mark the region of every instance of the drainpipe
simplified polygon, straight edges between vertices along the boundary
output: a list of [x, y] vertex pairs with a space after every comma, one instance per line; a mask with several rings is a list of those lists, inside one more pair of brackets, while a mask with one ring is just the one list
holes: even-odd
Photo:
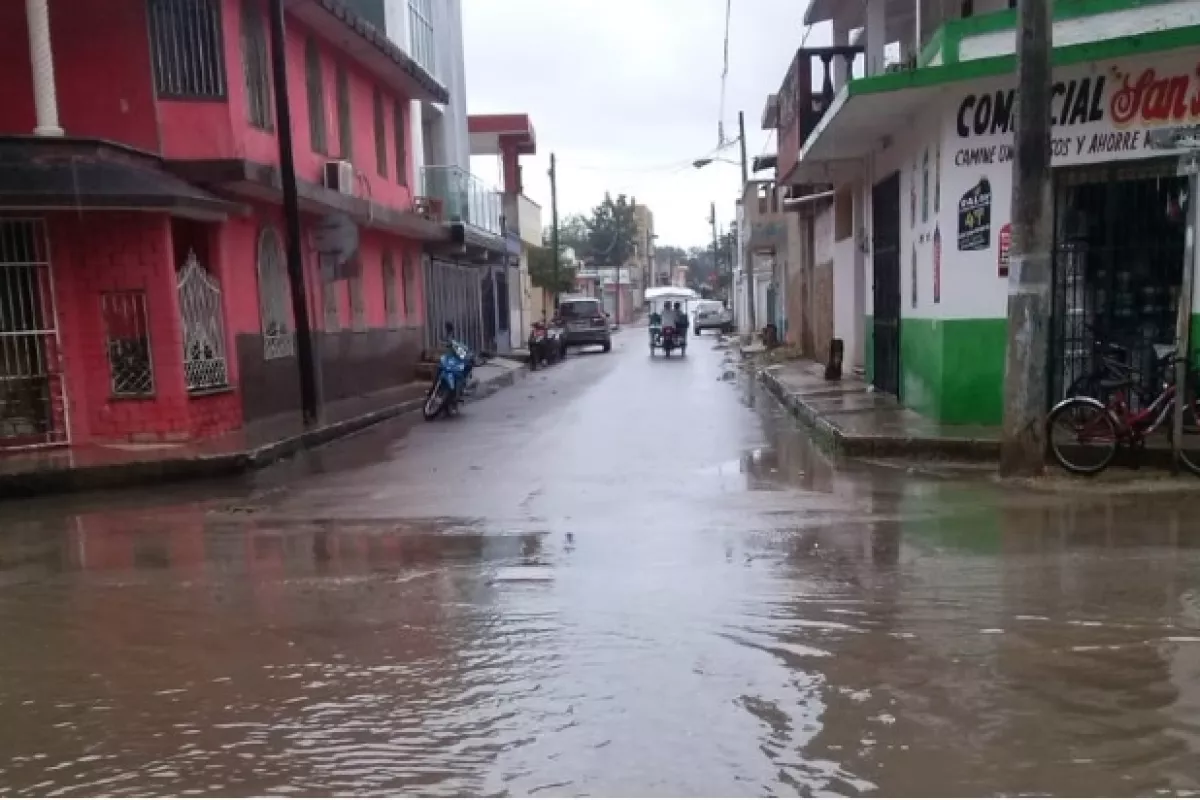
[[60, 137], [65, 134], [59, 123], [48, 5], [48, 0], [26, 0], [26, 10], [36, 115], [36, 125], [34, 132], [37, 136]]

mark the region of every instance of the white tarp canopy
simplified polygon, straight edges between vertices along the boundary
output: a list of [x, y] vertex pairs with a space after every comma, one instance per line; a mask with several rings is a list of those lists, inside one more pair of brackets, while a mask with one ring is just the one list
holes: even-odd
[[682, 301], [691, 301], [699, 299], [698, 293], [691, 289], [683, 287], [664, 286], [662, 287], [655, 287], [646, 289], [644, 296], [645, 300], [652, 302], [661, 300]]

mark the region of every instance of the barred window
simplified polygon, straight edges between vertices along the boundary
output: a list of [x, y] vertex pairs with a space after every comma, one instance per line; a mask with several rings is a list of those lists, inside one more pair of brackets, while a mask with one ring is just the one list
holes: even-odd
[[333, 258], [329, 256], [321, 255], [322, 295], [324, 323], [324, 331], [329, 332], [336, 332], [340, 330], [340, 315], [336, 280], [332, 277], [334, 272]]
[[163, 98], [186, 99], [223, 99], [226, 95], [226, 77], [219, 0], [148, 0], [150, 41], [157, 97]]
[[349, 161], [353, 160], [351, 113], [351, 103], [347, 70], [339, 63], [336, 69], [336, 96], [338, 119], [339, 153], [341, 158]]
[[365, 301], [363, 287], [363, 279], [361, 266], [357, 272], [348, 278], [348, 287], [352, 318], [351, 323], [354, 330], [361, 331], [366, 329]]
[[373, 97], [374, 125], [374, 132], [377, 168], [379, 175], [388, 178], [388, 149], [386, 137], [386, 129], [384, 103], [384, 98], [379, 88], [375, 87]]
[[410, 51], [417, 63], [429, 72], [434, 75], [434, 45], [433, 18], [431, 0], [409, 0], [409, 22], [411, 42]]
[[290, 289], [281, 237], [276, 229], [268, 227], [260, 235], [258, 251], [258, 283], [261, 325], [263, 336], [264, 360], [291, 357], [295, 352], [295, 342], [289, 305]]
[[385, 314], [388, 328], [399, 328], [400, 320], [400, 309], [397, 294], [397, 277], [393, 255], [391, 251], [386, 251], [383, 256], [382, 267]]
[[313, 37], [307, 37], [305, 49], [305, 64], [311, 150], [320, 154], [328, 154], [325, 95], [320, 51]]
[[153, 363], [149, 332], [146, 293], [140, 290], [106, 292], [101, 295], [101, 307], [110, 377], [110, 387], [113, 397], [141, 397], [153, 395], [155, 390]]
[[402, 261], [403, 299], [403, 304], [405, 317], [411, 320], [411, 316], [415, 313], [416, 281], [415, 272], [412, 264], [410, 255], [405, 254]]
[[241, 15], [241, 33], [244, 71], [247, 91], [249, 121], [252, 126], [265, 131], [273, 130], [273, 118], [271, 110], [271, 81], [267, 40], [262, 7], [259, 0], [242, 0]]
[[403, 109], [404, 101], [397, 101], [394, 106], [394, 133], [397, 183], [402, 186], [407, 186], [407, 171], [408, 163], [406, 141], [406, 127]]

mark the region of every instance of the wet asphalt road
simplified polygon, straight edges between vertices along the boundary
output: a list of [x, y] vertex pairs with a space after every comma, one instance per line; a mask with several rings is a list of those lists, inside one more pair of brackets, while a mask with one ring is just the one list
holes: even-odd
[[438, 423], [398, 421], [242, 481], [96, 498], [60, 498], [0, 508], [0, 795], [263, 794], [761, 795], [766, 794], [1144, 794], [1200, 790], [1200, 501], [1015, 492], [970, 475], [950, 478], [878, 465], [831, 466], [780, 411], [744, 381], [721, 381], [723, 355], [706, 336], [682, 359], [648, 359], [642, 329], [621, 333], [614, 353], [577, 356]]

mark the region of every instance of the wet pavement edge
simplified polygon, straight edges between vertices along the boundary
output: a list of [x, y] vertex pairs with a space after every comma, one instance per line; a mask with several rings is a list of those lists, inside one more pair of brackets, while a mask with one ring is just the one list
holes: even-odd
[[[424, 401], [422, 397], [393, 404], [359, 416], [335, 422], [254, 448], [217, 454], [68, 467], [51, 467], [25, 472], [0, 475], [0, 502], [48, 495], [131, 488], [233, 476], [265, 468], [302, 452], [339, 440], [391, 419], [420, 411]], [[470, 402], [477, 402], [513, 385], [528, 374], [528, 367], [522, 366], [480, 382]]]

